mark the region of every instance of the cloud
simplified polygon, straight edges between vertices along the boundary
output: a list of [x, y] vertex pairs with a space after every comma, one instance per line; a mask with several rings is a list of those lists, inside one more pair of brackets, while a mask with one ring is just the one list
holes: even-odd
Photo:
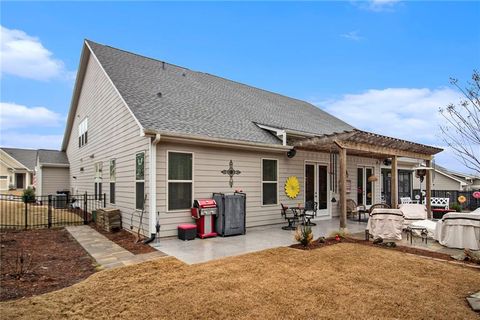
[[34, 149], [59, 149], [64, 135], [47, 135], [26, 133], [16, 132], [0, 132], [0, 146], [5, 147], [25, 148]]
[[359, 41], [363, 39], [363, 37], [359, 35], [359, 32], [357, 31], [353, 31], [343, 34], [341, 34], [341, 37], [351, 40], [355, 41]]
[[44, 47], [38, 38], [31, 36], [20, 30], [10, 29], [0, 26], [0, 38], [1, 74], [8, 74], [20, 77], [37, 80], [47, 80], [64, 77], [67, 79], [71, 78], [70, 72], [66, 70], [63, 61], [53, 58], [53, 53]]
[[[374, 89], [356, 94], [346, 94], [337, 99], [315, 103], [323, 109], [359, 129], [416, 142], [437, 146], [445, 149], [444, 143], [441, 139], [439, 125], [444, 121], [437, 108], [460, 101], [461, 96], [459, 92], [449, 88], [430, 89], [426, 88], [387, 88], [385, 89]], [[454, 169], [466, 171], [464, 167], [455, 159], [452, 151], [446, 150], [437, 157], [439, 163]]]
[[401, 1], [399, 0], [372, 0], [368, 1], [354, 0], [352, 3], [356, 6], [362, 9], [375, 12], [392, 11], [393, 11], [395, 6]]
[[26, 106], [13, 103], [0, 102], [0, 130], [2, 131], [20, 128], [43, 127], [55, 127], [63, 124], [63, 116], [44, 107], [32, 107], [30, 108]]

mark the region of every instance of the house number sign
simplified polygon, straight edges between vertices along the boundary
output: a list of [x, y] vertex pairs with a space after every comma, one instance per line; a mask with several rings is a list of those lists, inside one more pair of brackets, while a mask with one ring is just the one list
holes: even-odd
[[221, 173], [224, 174], [228, 175], [230, 178], [229, 183], [230, 187], [233, 187], [233, 179], [234, 175], [238, 175], [242, 172], [238, 170], [235, 170], [233, 167], [233, 162], [234, 161], [230, 160], [229, 165], [229, 169], [226, 170], [222, 170]]

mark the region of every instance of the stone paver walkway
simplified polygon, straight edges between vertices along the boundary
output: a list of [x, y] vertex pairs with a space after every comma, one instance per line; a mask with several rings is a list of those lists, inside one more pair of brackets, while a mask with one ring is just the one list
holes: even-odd
[[79, 243], [96, 261], [100, 265], [105, 268], [112, 268], [134, 264], [155, 259], [167, 255], [161, 251], [135, 255], [118, 245], [90, 227], [85, 225], [81, 226], [72, 226], [66, 227], [67, 230]]

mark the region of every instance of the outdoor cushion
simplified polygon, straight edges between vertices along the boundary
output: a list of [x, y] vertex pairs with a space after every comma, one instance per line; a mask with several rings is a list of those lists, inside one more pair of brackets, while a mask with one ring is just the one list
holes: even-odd
[[188, 230], [192, 229], [196, 229], [197, 226], [194, 224], [181, 224], [183, 225], [179, 225], [178, 228], [179, 229]]
[[[417, 227], [421, 227], [427, 230], [427, 237], [433, 239], [434, 237], [436, 227], [437, 223], [438, 222], [426, 219], [425, 220], [421, 220], [415, 221], [411, 223], [411, 226]], [[420, 236], [420, 230], [414, 229], [413, 232], [418, 236]]]

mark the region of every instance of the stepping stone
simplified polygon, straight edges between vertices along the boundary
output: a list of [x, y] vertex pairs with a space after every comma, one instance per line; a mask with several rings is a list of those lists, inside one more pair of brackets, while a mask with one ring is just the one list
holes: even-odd
[[480, 310], [480, 291], [466, 298], [468, 302], [473, 310], [479, 312]]

